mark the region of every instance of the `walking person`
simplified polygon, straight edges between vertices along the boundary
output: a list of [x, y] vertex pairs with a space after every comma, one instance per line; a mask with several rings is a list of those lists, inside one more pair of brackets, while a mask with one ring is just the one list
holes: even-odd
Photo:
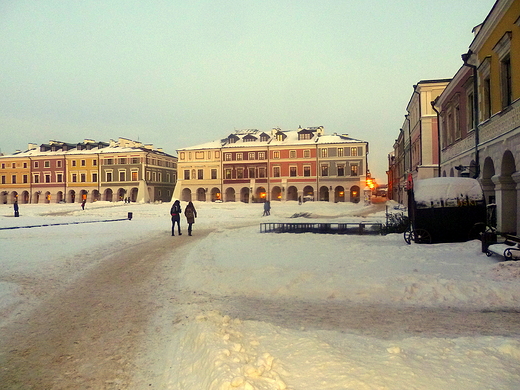
[[192, 224], [195, 223], [195, 218], [197, 217], [197, 213], [194, 206], [192, 202], [190, 201], [186, 207], [185, 211], [184, 213], [187, 219], [188, 227], [188, 235], [192, 237]]
[[19, 207], [18, 202], [16, 199], [13, 206], [14, 208], [14, 215], [15, 217], [19, 217]]
[[82, 210], [84, 210], [85, 209], [86, 199], [84, 199], [81, 204]]
[[270, 208], [271, 210], [270, 202], [268, 199], [266, 202], [265, 200], [264, 207], [264, 211], [263, 216], [269, 216], [270, 214]]
[[181, 231], [180, 222], [180, 216], [182, 211], [181, 208], [180, 201], [176, 200], [172, 206], [171, 210], [170, 211], [172, 223], [172, 236], [175, 236], [175, 225], [177, 222], [178, 231], [178, 235], [182, 235]]

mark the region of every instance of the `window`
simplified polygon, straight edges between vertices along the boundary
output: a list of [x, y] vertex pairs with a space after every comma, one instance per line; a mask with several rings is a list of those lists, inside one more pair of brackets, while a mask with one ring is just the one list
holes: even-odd
[[337, 170], [337, 175], [340, 176], [345, 176], [345, 169], [344, 165], [338, 165]]
[[132, 171], [131, 174], [131, 180], [134, 181], [138, 181], [138, 171]]
[[296, 150], [291, 150], [290, 153], [290, 158], [293, 159], [297, 157]]
[[28, 183], [28, 175], [24, 174], [26, 175], [23, 175], [23, 183]]
[[114, 160], [111, 158], [107, 158], [109, 159], [105, 159], [105, 165], [112, 165], [114, 164]]
[[138, 164], [141, 162], [139, 161], [140, 159], [136, 157], [133, 157], [131, 161], [133, 165], [134, 164]]
[[148, 169], [148, 171], [146, 171], [146, 179], [147, 181], [151, 181], [151, 173]]
[[184, 170], [184, 180], [190, 180], [190, 171], [188, 170]]
[[461, 136], [460, 117], [460, 113], [459, 106], [456, 106], [454, 112], [454, 124], [455, 136], [455, 140], [460, 140], [462, 135]]
[[236, 153], [236, 160], [238, 161], [242, 161], [243, 159], [243, 153]]
[[488, 78], [484, 79], [483, 92], [483, 96], [484, 112], [483, 110], [484, 119], [489, 119], [491, 116], [491, 84], [489, 76]]
[[310, 150], [304, 150], [304, 158], [310, 158], [311, 155]]
[[226, 170], [225, 168], [225, 178], [227, 179], [231, 179], [232, 177], [232, 173], [231, 169], [227, 168]]
[[12, 166], [13, 169], [16, 168], [16, 162], [15, 164], [13, 161]]
[[1, 166], [2, 169], [5, 169], [6, 166], [5, 163], [2, 163]]
[[57, 173], [56, 176], [56, 181], [61, 183], [62, 181], [63, 183], [63, 174], [61, 173]]
[[155, 182], [157, 181], [157, 172], [153, 172], [152, 175], [154, 183]]
[[472, 92], [467, 95], [467, 110], [466, 108], [467, 116], [467, 130], [470, 131], [474, 128], [474, 124], [475, 120], [474, 115], [475, 115], [474, 108], [474, 96], [473, 92]]
[[326, 148], [322, 148], [320, 151], [320, 154], [322, 158], [324, 158], [328, 157], [328, 150]]
[[255, 178], [255, 168], [251, 167], [248, 170], [249, 179], [250, 178]]
[[311, 167], [309, 166], [304, 166], [303, 168], [304, 176], [306, 177], [310, 177], [311, 175]]
[[273, 158], [275, 159], [279, 159], [280, 157], [280, 152], [278, 151], [274, 151], [273, 154]]
[[74, 173], [72, 175], [72, 182], [77, 182], [77, 175], [78, 174]]
[[300, 133], [298, 136], [299, 140], [310, 140], [312, 136], [311, 133]]
[[279, 166], [275, 166], [274, 168], [273, 166], [273, 177], [280, 177], [280, 168]]
[[40, 182], [39, 179], [39, 174], [34, 174], [33, 178], [33, 182], [35, 183], [39, 183]]
[[328, 176], [328, 169], [329, 169], [328, 165], [322, 165], [321, 168], [321, 176]]
[[225, 153], [225, 161], [231, 161], [231, 153]]
[[497, 55], [500, 62], [499, 74], [500, 78], [500, 88], [501, 104], [502, 110], [512, 104], [512, 90], [511, 67], [511, 61], [510, 57], [512, 32], [508, 30], [500, 39], [493, 48], [493, 50]]
[[215, 180], [216, 178], [217, 180], [217, 169], [211, 169], [211, 179]]
[[265, 160], [266, 158], [265, 152], [259, 152], [258, 155], [258, 159], [261, 160]]
[[57, 160], [56, 163], [56, 167], [58, 168], [62, 168], [62, 160]]
[[40, 162], [36, 161], [34, 163], [34, 168], [39, 168], [39, 163]]
[[293, 166], [291, 166], [290, 169], [290, 176], [292, 177], [296, 177], [297, 175], [297, 167]]
[[80, 181], [82, 182], [86, 182], [86, 175], [85, 173], [81, 173], [80, 176]]
[[7, 176], [3, 175], [1, 177], [1, 184], [6, 184], [6, 177]]
[[351, 150], [351, 156], [358, 156], [358, 148], [356, 147], [352, 147]]
[[17, 180], [17, 176], [16, 175], [12, 175], [12, 184], [16, 184]]
[[248, 155], [248, 160], [255, 160], [255, 153], [253, 152], [249, 152]]
[[97, 160], [95, 159], [92, 160], [92, 165], [95, 166], [97, 166]]
[[244, 177], [244, 169], [242, 168], [237, 168], [237, 179], [243, 179]]
[[198, 169], [197, 176], [197, 177], [199, 180], [203, 180], [204, 178], [203, 169]]
[[50, 161], [44, 161], [44, 167], [46, 168], [50, 168]]
[[27, 168], [28, 167], [26, 162], [23, 163], [23, 168]]
[[126, 172], [124, 171], [119, 171], [119, 181], [125, 181], [126, 179]]
[[108, 182], [112, 182], [113, 178], [113, 173], [111, 172], [106, 172], [106, 181]]
[[82, 159], [84, 160], [81, 160], [81, 166], [86, 166], [86, 160]]
[[502, 109], [512, 104], [512, 89], [511, 68], [511, 64], [510, 55], [508, 55], [501, 60], [501, 83], [502, 105]]
[[92, 173], [92, 182], [97, 182], [98, 180], [98, 174], [96, 173]]
[[343, 157], [344, 155], [344, 149], [342, 148], [338, 148], [337, 151], [337, 156], [339, 157]]
[[260, 167], [259, 169], [258, 167], [258, 177], [261, 178], [265, 178], [266, 176], [266, 169], [264, 167]]
[[51, 175], [49, 174], [45, 174], [45, 183], [50, 183], [51, 181]]
[[353, 164], [353, 165], [350, 166], [351, 174], [351, 176], [358, 176], [358, 165]]
[[76, 160], [72, 160], [71, 163], [71, 164], [73, 167], [77, 166], [77, 161]]

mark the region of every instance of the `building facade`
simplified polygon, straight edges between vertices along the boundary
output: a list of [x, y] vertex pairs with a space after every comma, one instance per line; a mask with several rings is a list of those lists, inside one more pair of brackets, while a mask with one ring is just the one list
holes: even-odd
[[[462, 55], [464, 65], [455, 77], [453, 81], [435, 103], [441, 119], [441, 137], [442, 141], [441, 170], [443, 176], [458, 176], [463, 175], [478, 178], [482, 185], [488, 204], [496, 204], [496, 226], [498, 231], [506, 233], [520, 233], [520, 219], [518, 215], [520, 202], [520, 0], [498, 0], [482, 24], [474, 29], [475, 36], [469, 47], [469, 51]], [[454, 116], [458, 108], [460, 113]]]
[[407, 203], [407, 190], [409, 183], [415, 180], [437, 177], [439, 170], [439, 139], [437, 114], [431, 104], [443, 91], [451, 79], [438, 79], [436, 80], [422, 80], [413, 86], [413, 92], [406, 108], [406, 115], [401, 129], [394, 145], [394, 149], [389, 158], [390, 164], [388, 174], [389, 198], [405, 204]]
[[0, 202], [5, 203], [63, 203], [73, 203], [103, 201], [118, 201], [129, 199], [134, 202], [154, 202], [159, 201], [170, 202], [177, 178], [177, 158], [151, 146], [120, 137], [118, 141], [100, 142], [89, 140], [76, 144], [54, 141], [40, 145], [30, 144], [27, 151], [0, 157]]
[[366, 185], [368, 170], [367, 163], [368, 143], [345, 135], [338, 134], [326, 135], [322, 126], [302, 129], [284, 131], [278, 128], [267, 131], [253, 129], [237, 131], [220, 140], [178, 150], [178, 163], [179, 179], [173, 196], [181, 200], [262, 202], [266, 200], [315, 200], [335, 202], [358, 202]]

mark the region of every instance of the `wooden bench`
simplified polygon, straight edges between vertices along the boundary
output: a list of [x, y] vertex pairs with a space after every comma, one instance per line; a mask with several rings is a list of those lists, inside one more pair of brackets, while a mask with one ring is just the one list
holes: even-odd
[[486, 253], [487, 256], [492, 256], [490, 255], [496, 254], [500, 256], [503, 256], [505, 260], [520, 260], [520, 237], [512, 235], [507, 234], [503, 236], [505, 237], [505, 241], [501, 243], [492, 244], [488, 246]]

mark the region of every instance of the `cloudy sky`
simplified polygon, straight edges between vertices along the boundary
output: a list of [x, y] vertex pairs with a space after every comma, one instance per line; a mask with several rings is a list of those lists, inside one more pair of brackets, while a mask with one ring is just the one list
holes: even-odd
[[26, 149], [29, 142], [40, 144], [52, 139], [75, 142], [88, 138], [105, 141], [124, 137], [153, 144], [176, 156], [176, 149], [225, 137], [235, 129], [252, 128], [268, 130], [275, 126], [284, 129], [323, 125], [327, 133], [342, 133], [370, 142], [369, 167], [380, 183], [386, 182], [387, 155], [404, 121], [405, 109], [416, 83], [421, 80], [452, 77], [462, 64], [460, 55], [466, 52], [473, 37], [472, 28], [483, 21], [493, 6], [495, 0], [371, 0], [182, 0], [61, 0], [0, 0], [0, 151], [6, 154]]

